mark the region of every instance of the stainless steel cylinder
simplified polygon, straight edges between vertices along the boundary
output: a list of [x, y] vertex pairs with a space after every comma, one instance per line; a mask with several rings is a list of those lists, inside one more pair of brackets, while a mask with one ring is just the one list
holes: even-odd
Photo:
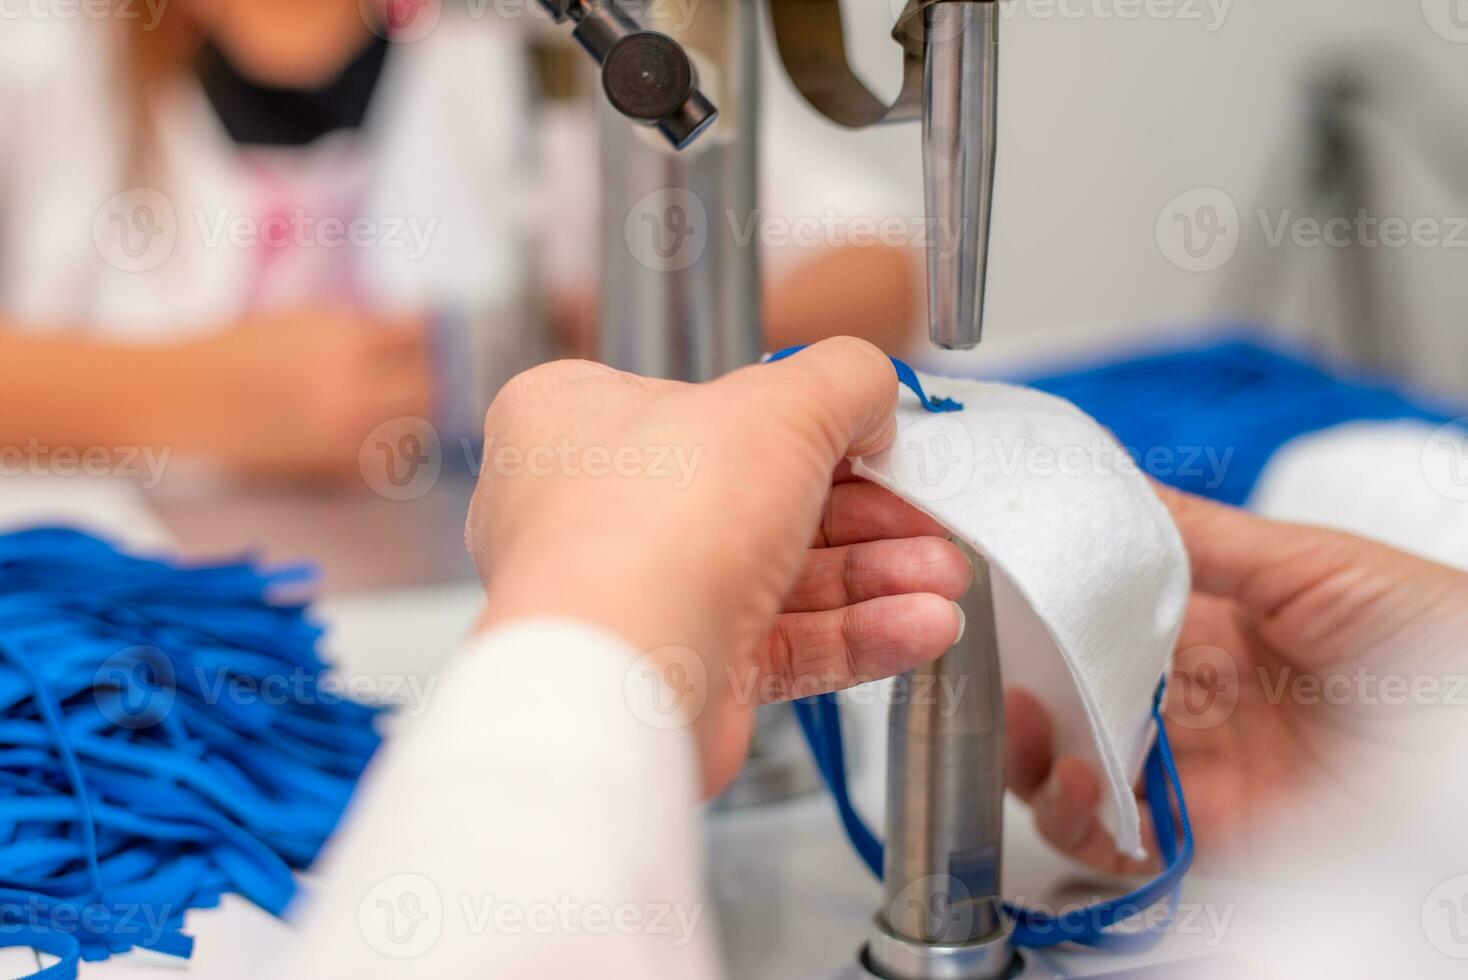
[[944, 349], [969, 349], [979, 344], [982, 335], [996, 160], [999, 12], [996, 1], [943, 0], [924, 9], [924, 56], [923, 149], [925, 197], [928, 228], [927, 269], [930, 339]]
[[1000, 905], [1004, 731], [1003, 697], [988, 563], [973, 552], [974, 580], [962, 603], [967, 624], [961, 641], [936, 661], [899, 678], [890, 714], [884, 896], [867, 954], [873, 969], [890, 980], [985, 980], [1003, 975], [1010, 961], [1009, 926]]
[[603, 111], [601, 137], [602, 236], [601, 305], [602, 359], [613, 366], [640, 374], [689, 381], [705, 381], [757, 360], [763, 349], [760, 298], [757, 174], [758, 16], [754, 0], [724, 0], [694, 6], [690, 23], [660, 22], [650, 7], [647, 27], [669, 34], [688, 50], [698, 64], [699, 76], [721, 114], [690, 147], [678, 152], [609, 108]]

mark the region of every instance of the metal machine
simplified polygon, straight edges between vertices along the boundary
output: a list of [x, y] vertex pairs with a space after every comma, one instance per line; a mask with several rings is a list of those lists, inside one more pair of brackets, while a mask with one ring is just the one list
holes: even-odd
[[[757, 244], [738, 238], [731, 216], [755, 214], [758, 20], [755, 0], [705, 0], [683, 24], [650, 5], [641, 24], [612, 0], [542, 0], [557, 21], [574, 23], [573, 35], [600, 65], [602, 87], [611, 110], [604, 114], [602, 154], [602, 345], [608, 364], [640, 373], [700, 382], [755, 360], [762, 349]], [[1002, 694], [988, 568], [973, 555], [976, 572], [965, 606], [968, 626], [963, 640], [935, 663], [901, 679], [899, 691], [922, 683], [919, 674], [968, 678], [968, 692], [956, 712], [898, 697], [889, 722], [888, 831], [883, 906], [876, 915], [860, 969], [888, 980], [978, 980], [1011, 975], [1017, 967], [999, 904], [1003, 737]], [[981, 339], [994, 179], [999, 15], [996, 0], [909, 0], [893, 30], [904, 64], [901, 92], [889, 105], [858, 80], [846, 57], [839, 0], [769, 0], [769, 17], [780, 57], [793, 83], [817, 110], [847, 128], [921, 119], [928, 240], [951, 243], [926, 254], [930, 338], [940, 349], [972, 349]], [[771, 799], [814, 778], [781, 753], [763, 723], [752, 753], [757, 782], [746, 798]]]

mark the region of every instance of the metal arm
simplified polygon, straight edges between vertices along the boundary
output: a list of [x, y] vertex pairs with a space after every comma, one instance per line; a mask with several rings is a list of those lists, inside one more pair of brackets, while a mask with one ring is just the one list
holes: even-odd
[[925, 42], [922, 125], [925, 199], [928, 227], [927, 266], [930, 340], [943, 349], [969, 349], [979, 344], [982, 334], [996, 155], [999, 12], [997, 2], [938, 2], [924, 8]]

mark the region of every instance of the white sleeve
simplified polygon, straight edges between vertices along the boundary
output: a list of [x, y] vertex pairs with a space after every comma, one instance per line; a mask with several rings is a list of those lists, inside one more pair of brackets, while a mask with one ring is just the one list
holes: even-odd
[[625, 978], [668, 977], [711, 980], [718, 975], [714, 922], [701, 890], [701, 851], [695, 807], [699, 780], [691, 729], [661, 727], [642, 720], [636, 651], [613, 634], [568, 620], [529, 620], [498, 628], [478, 641], [443, 672], [421, 716], [405, 720], [372, 767], [307, 899], [302, 931], [282, 975], [318, 980], [374, 980], [391, 977]]

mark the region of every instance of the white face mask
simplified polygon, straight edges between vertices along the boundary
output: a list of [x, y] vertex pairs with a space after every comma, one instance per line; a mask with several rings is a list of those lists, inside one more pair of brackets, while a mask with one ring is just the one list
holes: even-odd
[[1111, 801], [1100, 814], [1122, 852], [1143, 857], [1138, 807], [1132, 790], [1153, 737], [1151, 703], [1177, 642], [1190, 591], [1189, 565], [1178, 531], [1144, 475], [1105, 429], [1070, 403], [1030, 388], [920, 375], [929, 397], [947, 396], [963, 404], [963, 411], [934, 414], [904, 388], [897, 415], [898, 433], [890, 449], [852, 462], [854, 473], [887, 488], [929, 514], [991, 562], [1001, 664], [1005, 687], [1026, 689], [1045, 705], [1054, 725], [1056, 753], [1089, 759], [1109, 784]]

